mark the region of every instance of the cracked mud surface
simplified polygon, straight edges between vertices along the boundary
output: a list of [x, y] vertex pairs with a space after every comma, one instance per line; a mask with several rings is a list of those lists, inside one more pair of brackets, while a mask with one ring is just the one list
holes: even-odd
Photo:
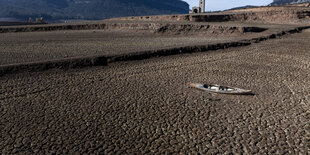
[[[240, 23], [236, 23], [213, 24], [214, 28], [208, 28], [211, 30], [198, 30], [201, 25], [208, 27], [207, 23], [200, 24], [194, 23], [186, 23], [185, 25], [194, 25], [193, 31], [191, 26], [187, 29], [191, 34], [182, 33], [177, 35], [169, 32], [162, 32], [155, 34], [148, 31], [141, 30], [137, 31], [125, 30], [104, 30], [64, 30], [58, 31], [36, 32], [5, 33], [1, 33], [0, 38], [0, 65], [19, 64], [34, 62], [48, 61], [69, 58], [91, 56], [106, 56], [156, 50], [173, 48], [191, 46], [216, 44], [226, 42], [231, 42], [271, 35], [294, 27], [286, 25], [284, 26], [270, 24], [270, 25], [263, 24], [257, 25], [269, 30], [257, 33], [251, 32], [244, 33], [235, 32], [244, 27], [252, 27], [256, 25]], [[172, 27], [168, 31], [173, 30], [173, 23], [171, 23]], [[221, 25], [223, 27], [221, 32], [220, 29]]]
[[140, 51], [173, 47], [192, 45], [194, 44], [199, 45], [232, 41], [239, 37], [232, 37], [224, 36], [220, 37], [190, 36], [192, 37], [184, 36], [170, 36], [156, 35], [148, 33], [145, 34], [141, 33], [109, 32], [101, 30], [81, 30], [77, 31], [67, 31], [45, 32], [10, 33], [1, 34], [0, 42], [0, 65], [17, 63], [21, 63], [37, 61], [52, 60], [71, 57], [79, 57], [95, 55], [105, 55], [122, 54]]
[[[96, 67], [63, 71], [64, 70], [53, 70], [42, 72], [21, 73], [1, 76], [0, 81], [0, 125], [1, 131], [0, 154], [7, 154], [16, 153], [27, 154], [38, 153], [42, 154], [51, 153], [65, 154], [80, 153], [139, 153], [205, 153], [215, 154], [234, 153], [305, 154], [310, 153], [310, 44], [310, 30], [306, 30], [302, 33], [292, 35], [283, 39], [271, 40], [245, 47], [233, 48], [206, 53], [200, 53], [156, 58], [147, 60], [118, 63], [113, 63], [106, 67]], [[188, 82], [205, 82], [239, 87], [253, 90], [256, 96], [237, 96], [214, 94], [199, 91], [188, 86]]]

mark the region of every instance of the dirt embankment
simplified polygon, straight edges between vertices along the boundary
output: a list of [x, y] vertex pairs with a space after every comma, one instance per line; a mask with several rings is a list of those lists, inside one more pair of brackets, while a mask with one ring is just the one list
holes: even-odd
[[209, 33], [220, 35], [225, 35], [234, 33], [239, 34], [247, 33], [252, 32], [256, 33], [266, 31], [264, 30], [268, 30], [266, 28], [254, 27], [239, 27], [233, 26], [213, 25], [207, 25], [187, 24], [183, 25], [171, 24], [166, 24], [168, 25], [159, 26], [161, 27], [156, 28], [154, 32], [157, 33], [164, 34], [162, 33], [175, 34], [200, 34], [198, 35], [211, 34]]
[[7, 21], [9, 22], [4, 21], [0, 21], [0, 26], [10, 26], [25, 25], [34, 25], [39, 23], [35, 23], [23, 22], [11, 22]]
[[239, 13], [229, 14], [209, 15], [198, 15], [192, 16], [192, 20], [190, 21], [201, 22], [217, 22], [238, 21], [256, 22], [273, 23], [289, 24], [304, 23], [309, 23], [310, 19], [310, 10], [306, 11], [285, 10], [283, 11], [277, 11], [257, 12], [253, 12]]
[[[182, 15], [176, 15], [152, 16], [130, 17], [121, 18], [117, 18], [117, 20], [133, 20], [154, 21], [180, 21], [203, 22], [219, 22], [238, 21], [257, 22], [270, 23], [293, 24], [300, 23], [302, 24], [309, 23], [310, 19], [310, 7], [288, 6], [281, 7], [264, 7], [244, 9], [233, 10], [217, 13], [196, 14]], [[115, 20], [114, 18], [110, 20]]]
[[166, 33], [171, 34], [211, 34], [209, 33], [216, 34], [220, 34], [222, 35], [234, 33], [241, 34], [251, 32], [261, 32], [267, 30], [266, 28], [253, 27], [233, 26], [216, 25], [204, 24], [189, 24], [167, 23], [169, 24], [163, 23], [155, 23], [157, 22], [149, 23], [131, 23], [133, 22], [126, 23], [121, 22], [117, 23], [107, 23], [89, 24], [55, 25], [30, 26], [10, 27], [0, 27], [0, 33], [21, 32], [27, 32], [46, 31], [69, 30], [87, 30], [91, 29], [112, 30], [118, 30], [130, 32], [133, 31], [142, 31], [146, 32], [162, 34]]
[[[287, 23], [291, 24], [300, 23], [309, 23], [310, 19], [310, 7], [300, 6], [296, 5], [289, 5], [291, 6], [270, 7], [260, 7], [256, 8], [242, 9], [226, 11], [229, 13], [235, 13], [235, 15], [230, 19], [234, 20], [238, 20], [255, 21], [259, 21], [273, 23]], [[244, 17], [241, 16], [244, 15]]]
[[12, 65], [0, 66], [0, 76], [9, 73], [13, 73], [21, 71], [42, 71], [50, 69], [58, 68], [61, 69], [78, 68], [94, 66], [106, 66], [107, 64], [107, 58], [104, 56], [98, 56], [96, 57], [91, 57], [73, 58], [69, 58], [60, 60], [48, 61], [47, 61], [32, 63], [16, 64]]

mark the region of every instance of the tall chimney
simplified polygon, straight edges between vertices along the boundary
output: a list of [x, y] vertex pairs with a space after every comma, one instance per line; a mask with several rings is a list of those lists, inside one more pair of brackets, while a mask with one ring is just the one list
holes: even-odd
[[199, 5], [200, 8], [202, 13], [206, 12], [205, 11], [205, 0], [200, 0]]

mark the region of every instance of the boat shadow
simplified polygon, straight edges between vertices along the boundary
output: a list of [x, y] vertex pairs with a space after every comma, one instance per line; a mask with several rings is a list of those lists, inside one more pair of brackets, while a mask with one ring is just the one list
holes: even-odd
[[252, 92], [249, 93], [239, 94], [234, 94], [237, 95], [249, 96], [253, 96], [258, 95]]

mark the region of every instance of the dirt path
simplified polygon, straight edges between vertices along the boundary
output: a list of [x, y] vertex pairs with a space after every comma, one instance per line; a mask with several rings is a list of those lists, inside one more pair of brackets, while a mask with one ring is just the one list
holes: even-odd
[[[303, 154], [310, 153], [310, 48], [310, 31], [306, 30], [302, 33], [281, 39], [271, 40], [245, 47], [233, 48], [206, 53], [190, 54], [157, 58], [146, 60], [111, 64], [107, 67], [96, 67], [64, 71], [60, 70], [51, 70], [47, 72], [25, 73], [6, 75], [0, 78], [0, 124], [2, 139], [0, 143], [0, 154], [21, 153], [48, 153], [71, 154], [75, 152], [84, 153], [164, 153], [214, 153], [283, 154]], [[234, 86], [247, 89], [252, 89], [256, 96], [237, 96], [213, 94], [199, 91], [188, 86], [188, 82], [207, 82]]]

